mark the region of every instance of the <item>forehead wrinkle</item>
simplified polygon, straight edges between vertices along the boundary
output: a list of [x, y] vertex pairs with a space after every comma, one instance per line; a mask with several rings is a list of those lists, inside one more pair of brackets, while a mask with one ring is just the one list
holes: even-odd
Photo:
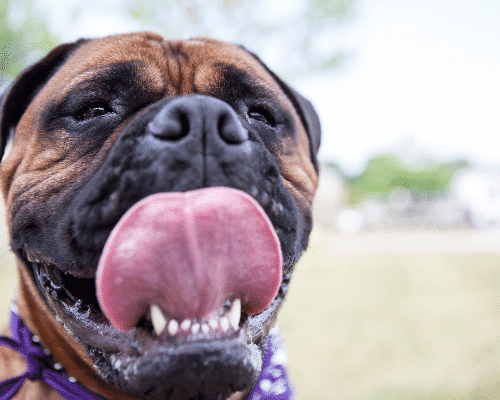
[[183, 43], [183, 49], [188, 58], [193, 60], [197, 66], [197, 70], [219, 64], [226, 64], [247, 74], [253, 78], [257, 78], [257, 82], [265, 82], [265, 89], [271, 92], [272, 96], [279, 98], [280, 102], [289, 100], [281, 90], [278, 83], [274, 79], [266, 70], [250, 53], [236, 45], [211, 39], [199, 38], [194, 38]]
[[124, 61], [139, 60], [152, 64], [154, 64], [163, 58], [164, 54], [164, 48], [162, 42], [158, 40], [152, 41], [142, 35], [124, 35], [123, 37], [119, 36], [96, 39], [84, 44], [75, 51], [75, 53], [70, 58], [81, 72], [94, 65], [116, 64]]
[[[150, 82], [156, 86], [164, 86], [164, 75], [162, 71], [166, 70], [165, 64], [167, 63], [163, 45], [158, 41], [152, 41], [142, 36], [138, 35], [128, 39], [124, 38], [117, 41], [110, 41], [109, 38], [96, 39], [84, 44], [76, 50], [54, 76], [57, 80], [58, 92], [67, 92], [83, 81], [91, 79], [97, 74], [115, 66], [130, 62], [137, 62], [137, 70], [147, 77]], [[52, 77], [46, 86], [51, 86]]]
[[130, 66], [133, 73], [137, 72], [137, 79], [139, 82], [146, 81], [149, 87], [154, 87], [160, 90], [165, 89], [165, 79], [159, 70], [149, 65], [144, 65], [142, 61], [138, 60], [130, 60], [117, 63], [111, 63], [105, 66], [91, 67], [81, 72], [69, 80], [60, 91], [60, 95], [63, 97], [72, 91], [84, 88], [88, 85], [96, 84], [117, 78], [112, 76], [106, 77], [107, 73], [112, 74], [121, 67], [126, 67], [130, 62]]

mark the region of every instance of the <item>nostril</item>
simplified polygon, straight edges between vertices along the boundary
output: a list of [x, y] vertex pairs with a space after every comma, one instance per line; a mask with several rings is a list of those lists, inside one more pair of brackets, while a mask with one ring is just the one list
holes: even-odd
[[189, 133], [190, 127], [189, 117], [186, 113], [181, 111], [179, 114], [178, 119], [180, 126], [181, 137], [185, 136]]
[[226, 143], [231, 144], [240, 144], [247, 140], [248, 140], [248, 132], [243, 126], [239, 120], [236, 116], [229, 112], [222, 112], [219, 117], [217, 128], [220, 136]]
[[181, 108], [171, 108], [167, 107], [158, 113], [152, 121], [148, 125], [148, 131], [158, 139], [175, 141], [187, 136], [190, 130], [190, 122], [188, 113]]

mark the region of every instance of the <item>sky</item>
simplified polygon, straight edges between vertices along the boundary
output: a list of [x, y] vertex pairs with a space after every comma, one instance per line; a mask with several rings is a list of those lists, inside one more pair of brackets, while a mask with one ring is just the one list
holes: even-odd
[[423, 152], [442, 161], [464, 156], [479, 166], [493, 166], [500, 163], [500, 2], [496, 0], [364, 0], [359, 2], [357, 16], [339, 31], [337, 40], [352, 56], [343, 68], [328, 76], [313, 77], [298, 83], [299, 87], [313, 99], [321, 114], [324, 130], [321, 159], [337, 161], [345, 170], [355, 173], [360, 171], [369, 157], [383, 151], [396, 151], [411, 157]]
[[[292, 84], [315, 104], [323, 124], [323, 143], [320, 152], [320, 160], [337, 162], [348, 174], [360, 173], [369, 157], [382, 152], [397, 152], [410, 159], [426, 154], [439, 160], [447, 160], [464, 157], [480, 166], [495, 166], [500, 164], [500, 0], [356, 0], [355, 15], [326, 38], [316, 38], [318, 43], [348, 54], [342, 66], [332, 72], [293, 79]], [[68, 5], [68, 0], [46, 0], [45, 7], [52, 10], [51, 24], [54, 32], [64, 40], [73, 40], [81, 36], [97, 36], [143, 28], [116, 12], [94, 12], [100, 2], [90, 0], [76, 24]], [[271, 10], [291, 10], [291, 0], [266, 0]], [[106, 0], [107, 8], [118, 7], [120, 0]]]

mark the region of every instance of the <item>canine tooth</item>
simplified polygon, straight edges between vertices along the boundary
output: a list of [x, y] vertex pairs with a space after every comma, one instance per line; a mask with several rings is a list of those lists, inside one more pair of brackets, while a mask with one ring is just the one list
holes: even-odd
[[241, 301], [240, 299], [236, 299], [233, 303], [233, 304], [230, 311], [229, 312], [228, 317], [229, 321], [234, 329], [238, 330], [240, 318], [241, 316]]
[[179, 324], [175, 319], [171, 319], [168, 325], [168, 333], [172, 336], [176, 335], [178, 331], [179, 327]]
[[209, 324], [209, 325], [213, 330], [217, 329], [217, 328], [219, 325], [218, 321], [214, 319], [210, 319]]
[[160, 308], [156, 304], [152, 304], [154, 305], [151, 305], [150, 310], [151, 318], [155, 333], [159, 336], [161, 334], [165, 327], [167, 323], [167, 321]]
[[223, 317], [220, 322], [220, 325], [223, 331], [226, 332], [228, 331], [229, 327], [229, 321], [227, 317]]
[[201, 329], [204, 334], [208, 334], [210, 330], [209, 326], [208, 325], [204, 323], [204, 324], [201, 325]]
[[191, 328], [191, 330], [193, 334], [197, 334], [199, 332], [200, 328], [200, 324], [198, 323], [194, 323]]
[[191, 321], [188, 319], [187, 319], [183, 321], [180, 326], [182, 330], [187, 331], [188, 331], [191, 326]]

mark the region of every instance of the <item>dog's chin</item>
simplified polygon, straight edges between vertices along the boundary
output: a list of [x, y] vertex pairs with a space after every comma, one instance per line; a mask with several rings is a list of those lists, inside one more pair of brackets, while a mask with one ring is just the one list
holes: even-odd
[[[25, 252], [23, 257], [39, 290], [57, 319], [74, 338], [86, 347], [98, 373], [104, 381], [125, 392], [131, 393], [144, 399], [226, 399], [234, 392], [250, 390], [258, 378], [261, 369], [265, 338], [273, 324], [287, 290], [289, 277], [285, 278], [275, 299], [262, 313], [250, 316], [241, 311], [238, 324], [224, 330], [205, 324], [208, 329], [191, 329], [175, 336], [157, 335], [149, 316], [144, 316], [134, 328], [128, 331], [119, 330], [110, 324], [100, 309], [95, 292], [95, 280], [91, 278], [80, 278], [60, 271], [56, 266], [46, 264], [39, 258], [35, 259]], [[218, 311], [221, 318], [235, 310], [229, 301]]]

